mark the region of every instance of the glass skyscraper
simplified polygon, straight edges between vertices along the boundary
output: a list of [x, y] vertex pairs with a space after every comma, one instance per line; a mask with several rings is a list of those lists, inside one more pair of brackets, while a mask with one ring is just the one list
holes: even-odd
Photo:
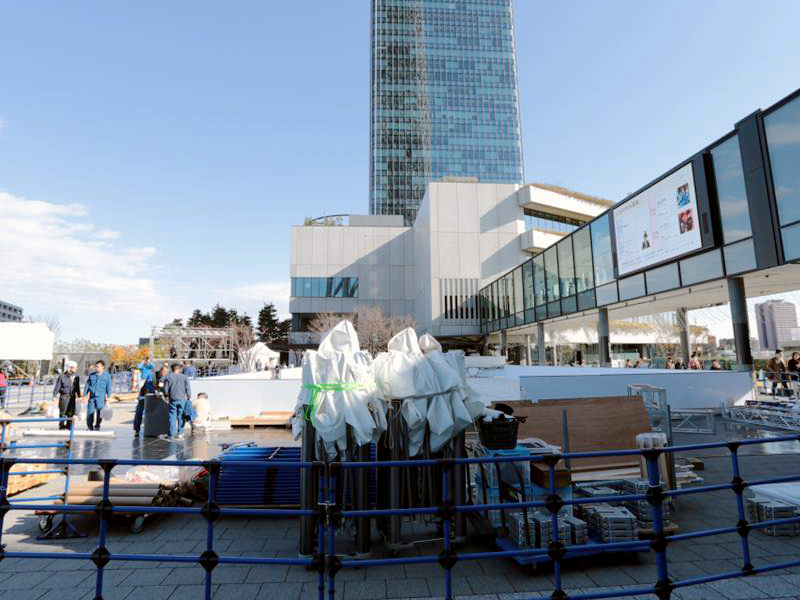
[[512, 0], [372, 0], [371, 71], [370, 214], [402, 214], [408, 223], [413, 222], [427, 182], [448, 176], [477, 178], [482, 182], [523, 183], [523, 171], [513, 21]]

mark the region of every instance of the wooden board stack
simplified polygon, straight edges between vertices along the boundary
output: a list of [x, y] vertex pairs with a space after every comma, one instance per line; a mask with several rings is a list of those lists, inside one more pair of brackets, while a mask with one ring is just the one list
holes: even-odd
[[55, 473], [30, 474], [14, 476], [14, 472], [24, 472], [50, 470], [53, 468], [45, 464], [16, 464], [11, 467], [8, 482], [7, 491], [7, 495], [11, 496], [43, 484], [61, 475]]

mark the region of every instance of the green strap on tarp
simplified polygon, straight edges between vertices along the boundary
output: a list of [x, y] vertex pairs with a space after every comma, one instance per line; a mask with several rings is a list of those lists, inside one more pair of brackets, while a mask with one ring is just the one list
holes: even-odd
[[305, 418], [310, 421], [316, 426], [314, 418], [314, 409], [320, 392], [327, 391], [351, 391], [364, 389], [368, 389], [368, 385], [352, 382], [346, 383], [332, 383], [310, 384], [304, 384], [303, 388], [311, 390], [310, 402], [306, 405]]

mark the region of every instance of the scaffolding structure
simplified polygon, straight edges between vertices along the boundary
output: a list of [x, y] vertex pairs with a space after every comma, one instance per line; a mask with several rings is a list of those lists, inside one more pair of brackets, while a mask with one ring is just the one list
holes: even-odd
[[168, 361], [175, 361], [185, 363], [191, 361], [194, 365], [219, 367], [230, 366], [234, 361], [234, 333], [232, 328], [188, 327], [167, 326], [163, 327], [154, 326], [151, 331], [150, 344], [150, 358], [153, 362]]

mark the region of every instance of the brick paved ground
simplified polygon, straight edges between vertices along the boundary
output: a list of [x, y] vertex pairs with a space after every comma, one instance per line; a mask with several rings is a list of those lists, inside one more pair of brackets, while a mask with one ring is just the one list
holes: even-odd
[[[80, 600], [93, 598], [97, 571], [89, 560], [38, 559], [26, 561], [8, 558], [0, 562], [0, 600]], [[198, 565], [111, 560], [105, 569], [103, 598], [107, 600], [171, 600], [203, 598], [203, 571]], [[443, 597], [444, 581], [438, 564], [342, 570], [337, 577], [337, 596], [348, 600]], [[552, 573], [545, 570], [532, 576], [507, 557], [479, 562], [462, 562], [455, 565], [453, 584], [457, 598], [484, 599], [548, 598], [552, 587]], [[240, 600], [317, 598], [316, 575], [301, 568], [224, 565], [214, 571], [214, 598]], [[206, 523], [199, 517], [169, 516], [152, 518], [139, 535], [130, 534], [125, 523], [115, 523], [110, 529], [109, 548], [112, 553], [200, 554], [205, 548]], [[297, 556], [297, 527], [290, 519], [222, 518], [216, 526], [215, 549], [225, 555], [270, 556]], [[617, 556], [566, 565], [563, 584], [568, 591], [608, 589], [652, 583], [656, 578], [654, 555], [644, 553], [638, 563]], [[672, 596], [681, 599], [749, 600], [775, 598], [800, 598], [800, 568], [678, 590]], [[678, 579], [740, 568], [740, 547], [737, 535], [725, 535], [675, 543], [669, 547], [671, 577]], [[80, 528], [89, 532], [88, 539], [37, 542], [37, 519], [29, 514], [12, 511], [4, 518], [3, 539], [8, 551], [91, 552], [96, 544], [97, 526], [89, 516], [75, 520]], [[677, 518], [682, 531], [733, 524], [736, 520], [733, 493], [728, 491], [681, 498]], [[745, 477], [795, 473], [800, 469], [797, 444], [783, 445], [783, 454], [770, 454], [754, 447], [742, 452], [741, 467]], [[800, 538], [774, 538], [753, 532], [750, 544], [755, 565], [800, 559]], [[697, 454], [706, 460], [705, 479], [710, 483], [730, 480], [728, 452], [715, 450]], [[752, 429], [732, 427], [719, 433], [718, 438], [756, 435]], [[441, 549], [434, 544], [420, 545], [416, 552], [436, 554]], [[116, 425], [127, 426], [129, 415], [117, 407]], [[33, 492], [37, 495], [59, 484], [54, 482]], [[116, 452], [124, 452], [125, 444], [119, 440], [114, 445]], [[200, 440], [196, 440], [196, 453], [202, 454]], [[709, 441], [695, 437], [679, 441]], [[487, 549], [476, 545], [469, 550]]]

